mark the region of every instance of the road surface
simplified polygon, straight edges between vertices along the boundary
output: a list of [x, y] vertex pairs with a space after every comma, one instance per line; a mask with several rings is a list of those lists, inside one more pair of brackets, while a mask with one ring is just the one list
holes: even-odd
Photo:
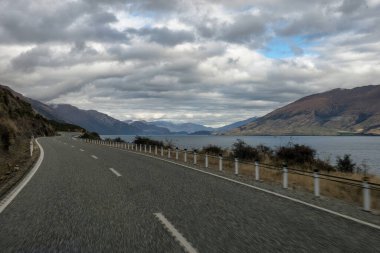
[[291, 201], [176, 165], [130, 152], [82, 142], [67, 136], [38, 139], [45, 152], [44, 160], [35, 175], [11, 203], [0, 214], [0, 252], [212, 252], [380, 252], [380, 230], [358, 223]]

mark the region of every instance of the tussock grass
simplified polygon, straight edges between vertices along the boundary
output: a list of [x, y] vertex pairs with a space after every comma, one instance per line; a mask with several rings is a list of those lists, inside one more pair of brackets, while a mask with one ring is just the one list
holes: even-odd
[[[324, 179], [324, 176], [320, 176], [320, 192], [321, 196], [325, 196], [342, 200], [362, 206], [363, 196], [361, 185], [358, 186], [335, 182]], [[313, 193], [314, 189], [314, 180], [310, 173], [305, 172], [300, 174], [295, 174], [289, 169], [288, 178], [288, 187], [293, 189], [305, 191]], [[273, 184], [277, 184], [281, 188], [283, 177], [282, 168], [278, 164], [276, 168], [270, 168], [260, 165], [260, 180]], [[255, 174], [255, 167], [254, 163], [247, 163], [239, 162], [239, 176], [254, 178]], [[363, 175], [359, 174], [338, 172], [333, 171], [325, 174], [355, 180], [362, 181]], [[233, 174], [235, 169], [235, 164], [233, 159], [223, 157], [223, 171], [229, 174]], [[380, 210], [380, 191], [371, 190], [371, 208], [374, 209]], [[209, 169], [217, 171], [219, 168], [219, 156], [208, 155], [208, 159]], [[197, 153], [197, 165], [201, 168], [205, 168], [205, 155]], [[187, 164], [192, 166], [194, 157], [193, 151], [187, 151]], [[369, 182], [380, 184], [380, 178], [374, 175], [369, 175]], [[179, 151], [178, 162], [184, 163], [184, 151]], [[171, 149], [171, 160], [176, 160], [175, 149]], [[168, 149], [164, 149], [164, 157], [167, 158]], [[160, 152], [158, 152], [158, 156], [160, 156]]]

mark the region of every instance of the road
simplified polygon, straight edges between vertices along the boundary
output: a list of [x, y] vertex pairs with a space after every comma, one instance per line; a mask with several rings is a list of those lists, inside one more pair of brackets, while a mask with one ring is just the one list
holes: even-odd
[[46, 154], [39, 169], [30, 181], [10, 204], [0, 214], [0, 252], [186, 252], [268, 252], [380, 252], [380, 230], [361, 224], [291, 201], [170, 163], [130, 152], [84, 143], [67, 136], [38, 139]]

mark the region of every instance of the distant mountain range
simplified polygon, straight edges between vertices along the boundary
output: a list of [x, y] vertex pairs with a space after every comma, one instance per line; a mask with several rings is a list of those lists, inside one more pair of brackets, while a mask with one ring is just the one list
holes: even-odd
[[214, 131], [214, 128], [204, 126], [199, 124], [191, 123], [178, 123], [178, 124], [167, 121], [152, 121], [154, 122], [149, 122], [147, 123], [153, 125], [157, 126], [162, 127], [169, 129], [172, 132], [181, 132], [192, 133], [200, 131]]
[[[25, 97], [6, 86], [0, 85], [0, 89], [8, 91], [18, 98], [31, 104], [32, 108], [47, 119], [62, 123], [53, 123], [57, 128], [71, 128], [79, 126], [103, 135], [158, 135], [181, 134], [206, 135], [213, 134], [242, 135], [354, 135], [358, 134], [375, 135], [380, 135], [380, 85], [365, 86], [352, 89], [336, 89], [326, 92], [305, 97], [272, 112], [260, 118], [254, 117], [218, 128], [214, 128], [192, 123], [175, 123], [167, 121], [155, 121], [151, 122], [141, 121], [121, 121], [94, 110], [83, 110], [67, 104], [48, 105], [36, 100]], [[68, 125], [63, 123], [69, 123], [77, 126]]]
[[[36, 100], [24, 97], [39, 114], [48, 119], [78, 125], [90, 131], [96, 132], [103, 135], [124, 135], [128, 134], [135, 135], [159, 135], [182, 134], [187, 134], [198, 133], [202, 134], [223, 131], [221, 127], [216, 129], [198, 124], [190, 123], [182, 123], [178, 124], [167, 121], [157, 121], [151, 122], [126, 120], [128, 121], [121, 121], [113, 118], [103, 113], [93, 110], [83, 110], [68, 104], [54, 104], [48, 105]], [[243, 124], [238, 122], [222, 128], [228, 129], [233, 125], [239, 125]]]
[[59, 104], [47, 105], [35, 100], [30, 99], [29, 102], [32, 104], [33, 108], [46, 118], [58, 120], [68, 123], [75, 124], [81, 126], [89, 131], [97, 132], [97, 133], [105, 135], [119, 135], [130, 134], [134, 135], [137, 134], [146, 135], [153, 134], [151, 135], [170, 134], [169, 129], [158, 127], [141, 122], [126, 123], [94, 110], [83, 110], [68, 104]]
[[336, 89], [326, 92], [305, 97], [298, 100], [288, 105], [278, 109], [252, 122], [231, 130], [226, 134], [233, 135], [342, 135], [353, 135], [357, 134], [380, 135], [380, 85], [373, 85], [347, 89]]

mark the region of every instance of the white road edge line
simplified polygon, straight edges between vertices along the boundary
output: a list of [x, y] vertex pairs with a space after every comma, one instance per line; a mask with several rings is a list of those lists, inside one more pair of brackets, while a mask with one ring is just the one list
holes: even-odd
[[120, 177], [123, 176], [115, 170], [116, 169], [110, 168], [108, 169], [112, 172], [117, 176]]
[[183, 236], [166, 218], [162, 213], [154, 213], [154, 214], [159, 221], [163, 224], [168, 231], [180, 244], [185, 250], [186, 252], [191, 253], [197, 253], [197, 251]]
[[282, 198], [301, 204], [335, 215], [348, 220], [356, 222], [360, 224], [368, 226], [380, 230], [380, 225], [378, 225], [358, 219], [329, 209], [325, 208], [297, 199], [278, 193], [255, 186], [248, 184], [232, 179], [222, 176], [214, 174], [210, 172], [205, 171], [172, 161], [153, 156], [148, 155], [137, 152], [127, 150], [117, 149], [127, 152], [129, 152], [156, 159], [170, 163], [174, 164], [190, 169], [206, 174], [226, 180], [235, 183], [251, 188]]
[[94, 155], [91, 155], [92, 158], [97, 159], [98, 159], [98, 157]]
[[12, 201], [26, 185], [31, 179], [37, 171], [39, 168], [44, 158], [44, 151], [42, 147], [39, 143], [37, 139], [36, 140], [37, 145], [40, 149], [40, 155], [37, 161], [34, 166], [30, 171], [18, 185], [8, 194], [1, 200], [0, 205], [0, 212], [1, 214], [4, 210]]

